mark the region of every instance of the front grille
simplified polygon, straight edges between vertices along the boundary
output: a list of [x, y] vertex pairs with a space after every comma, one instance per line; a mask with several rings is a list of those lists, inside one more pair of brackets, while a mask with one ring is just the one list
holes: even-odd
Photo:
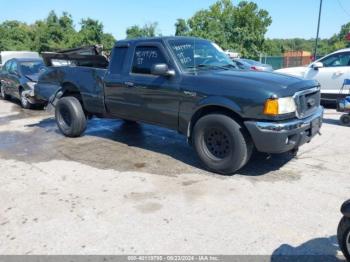
[[294, 95], [294, 97], [297, 107], [297, 117], [299, 118], [303, 118], [307, 117], [311, 115], [316, 111], [320, 104], [321, 97], [320, 92], [320, 88], [318, 87], [317, 87], [309, 89], [298, 92]]

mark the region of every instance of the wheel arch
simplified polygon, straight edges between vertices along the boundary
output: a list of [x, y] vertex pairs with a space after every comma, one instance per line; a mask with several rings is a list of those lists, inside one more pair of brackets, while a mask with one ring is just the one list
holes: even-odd
[[204, 103], [199, 107], [197, 109], [192, 116], [190, 121], [188, 125], [187, 135], [188, 141], [191, 141], [193, 128], [198, 120], [204, 116], [209, 114], [218, 113], [226, 115], [230, 117], [240, 124], [243, 128], [244, 127], [243, 120], [243, 116], [241, 115], [241, 111], [237, 105], [232, 102], [233, 103]]
[[61, 85], [61, 91], [63, 92], [62, 97], [67, 96], [74, 94], [80, 96], [81, 98], [81, 93], [79, 89], [76, 84], [75, 84], [71, 82], [63, 82]]
[[84, 104], [83, 97], [80, 90], [76, 84], [67, 81], [62, 83], [61, 86], [56, 92], [54, 99], [58, 99], [63, 97], [72, 96], [78, 99], [81, 104], [83, 107], [84, 109]]

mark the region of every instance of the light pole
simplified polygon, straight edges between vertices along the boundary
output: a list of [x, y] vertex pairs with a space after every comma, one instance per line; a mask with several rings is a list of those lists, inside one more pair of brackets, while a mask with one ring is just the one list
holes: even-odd
[[314, 60], [316, 60], [317, 54], [318, 43], [319, 35], [320, 23], [321, 19], [322, 9], [323, 0], [320, 0], [319, 14], [318, 19], [317, 33], [316, 38], [315, 44], [314, 55]]

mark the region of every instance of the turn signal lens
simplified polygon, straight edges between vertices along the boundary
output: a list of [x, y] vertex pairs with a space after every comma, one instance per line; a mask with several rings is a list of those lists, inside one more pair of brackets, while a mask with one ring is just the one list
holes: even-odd
[[278, 115], [279, 113], [279, 106], [278, 99], [269, 99], [267, 100], [266, 100], [264, 108], [264, 114], [267, 115]]
[[285, 97], [283, 98], [274, 98], [266, 100], [264, 107], [264, 114], [266, 115], [273, 116], [286, 114], [296, 112], [296, 104], [293, 97]]

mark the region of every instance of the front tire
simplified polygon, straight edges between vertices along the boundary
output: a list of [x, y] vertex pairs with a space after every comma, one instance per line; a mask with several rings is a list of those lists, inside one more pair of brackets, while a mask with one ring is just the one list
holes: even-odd
[[25, 96], [25, 92], [22, 91], [24, 90], [20, 90], [19, 92], [20, 98], [20, 100], [22, 108], [26, 109], [30, 109], [34, 106], [27, 100], [29, 99]]
[[218, 173], [226, 175], [232, 174], [243, 167], [249, 160], [253, 149], [252, 143], [247, 133], [240, 124], [239, 124], [230, 117], [222, 114], [210, 114], [199, 119], [195, 125], [193, 131], [193, 140], [195, 149], [199, 157], [208, 170]]
[[70, 137], [78, 137], [82, 135], [86, 128], [87, 120], [81, 104], [77, 98], [73, 97], [62, 97], [57, 103], [55, 110], [55, 114], [56, 122], [60, 130], [65, 136]]
[[337, 234], [337, 235], [339, 246], [344, 255], [349, 262], [350, 260], [350, 218], [344, 217], [343, 217], [340, 222], [338, 227]]
[[10, 98], [9, 95], [7, 95], [3, 86], [1, 84], [0, 86], [0, 90], [1, 98], [4, 100], [8, 100]]

